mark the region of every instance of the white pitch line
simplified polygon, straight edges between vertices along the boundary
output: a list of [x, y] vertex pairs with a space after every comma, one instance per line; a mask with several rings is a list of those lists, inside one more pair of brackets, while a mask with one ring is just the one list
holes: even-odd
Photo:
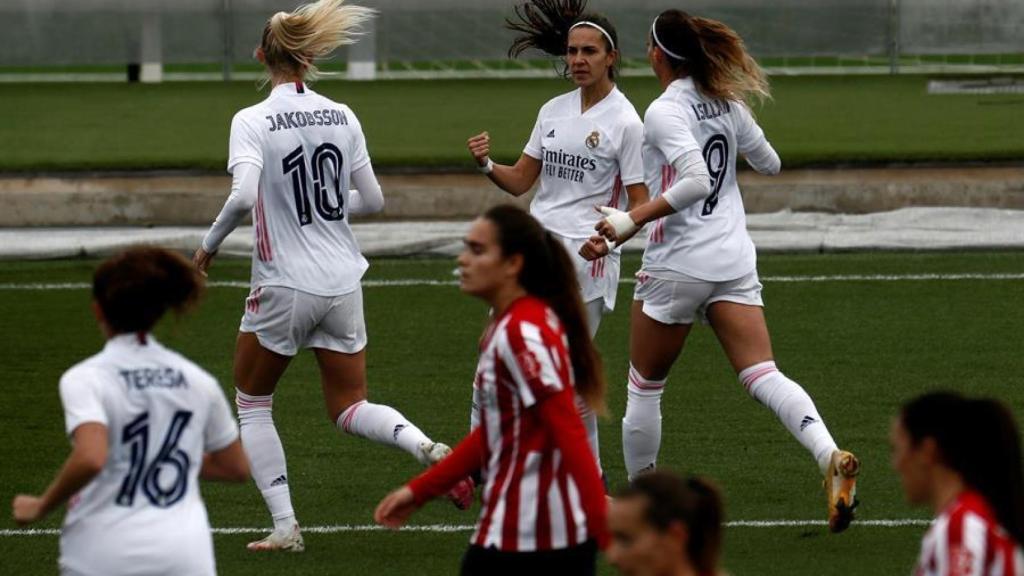
[[[762, 282], [773, 283], [874, 282], [931, 281], [998, 280], [1024, 280], [1024, 273], [955, 273], [953, 274], [908, 274], [886, 275], [811, 275], [769, 276], [761, 277]], [[366, 280], [361, 283], [364, 288], [437, 286], [458, 286], [458, 280], [408, 279], [394, 279], [390, 280]], [[17, 291], [35, 291], [78, 290], [91, 288], [91, 284], [83, 282], [69, 282], [67, 283], [0, 283], [0, 290]], [[248, 281], [211, 281], [208, 286], [220, 288], [250, 288]], [[634, 284], [635, 280], [629, 278], [620, 280], [620, 284]]]
[[[738, 520], [724, 523], [726, 527], [734, 528], [822, 527], [828, 524], [823, 520]], [[302, 526], [302, 532], [309, 534], [323, 534], [380, 532], [388, 529], [374, 524], [363, 525], [338, 525]], [[884, 519], [855, 521], [854, 526], [889, 528], [912, 527], [925, 527], [931, 524], [931, 520], [917, 519]], [[474, 525], [432, 524], [430, 525], [414, 525], [403, 527], [400, 531], [409, 532], [452, 533], [470, 532], [474, 529]], [[60, 536], [60, 529], [8, 529], [0, 530], [0, 537], [33, 536]], [[220, 535], [259, 534], [269, 531], [267, 527], [223, 527], [211, 529], [213, 533]]]

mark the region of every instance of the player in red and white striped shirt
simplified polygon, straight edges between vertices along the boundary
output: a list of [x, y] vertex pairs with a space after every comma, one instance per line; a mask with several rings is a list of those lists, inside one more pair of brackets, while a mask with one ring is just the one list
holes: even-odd
[[482, 509], [461, 574], [554, 573], [569, 575], [594, 573], [597, 547], [607, 543], [606, 506], [603, 486], [574, 402], [576, 391], [595, 409], [602, 409], [604, 385], [599, 361], [589, 337], [573, 268], [561, 243], [524, 211], [508, 205], [491, 210], [471, 226], [459, 262], [462, 290], [489, 302], [495, 314], [484, 336], [475, 380], [480, 423], [449, 457], [381, 501], [374, 516], [381, 524], [397, 528], [423, 503], [446, 492], [461, 479], [479, 470], [485, 480]]
[[1010, 411], [998, 401], [984, 399], [968, 399], [955, 394], [933, 393], [918, 398], [905, 405], [892, 430], [893, 466], [900, 475], [907, 499], [913, 503], [930, 505], [939, 515], [924, 538], [915, 576], [1024, 576], [1024, 553], [1020, 544], [1024, 527], [1024, 475], [1022, 471], [1019, 433]]

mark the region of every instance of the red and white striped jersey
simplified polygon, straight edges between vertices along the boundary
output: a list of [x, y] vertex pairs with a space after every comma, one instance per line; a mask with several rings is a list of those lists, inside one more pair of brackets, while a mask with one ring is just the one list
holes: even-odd
[[1024, 576], [1024, 554], [1020, 545], [1000, 527], [994, 513], [981, 495], [967, 490], [937, 518], [923, 540], [921, 554], [914, 576]]
[[[580, 544], [588, 539], [588, 517], [579, 487], [590, 484], [578, 474], [596, 474], [596, 463], [593, 470], [567, 470], [553, 438], [560, 431], [549, 429], [536, 408], [540, 402], [558, 394], [573, 395], [573, 375], [566, 336], [557, 315], [543, 302], [533, 297], [525, 297], [512, 304], [502, 317], [496, 320], [484, 338], [475, 381], [478, 393], [483, 439], [482, 470], [485, 480], [482, 509], [472, 543], [507, 551], [530, 551], [560, 549]], [[575, 411], [570, 409], [564, 418], [579, 418]], [[589, 454], [584, 441], [583, 449]]]

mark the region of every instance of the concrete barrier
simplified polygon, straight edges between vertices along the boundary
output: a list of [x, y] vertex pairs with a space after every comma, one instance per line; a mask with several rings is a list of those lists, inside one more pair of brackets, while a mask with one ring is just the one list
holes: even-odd
[[[888, 211], [915, 206], [950, 206], [1024, 209], [1024, 167], [968, 167], [964, 168], [902, 168], [805, 170], [785, 171], [777, 177], [766, 177], [744, 170], [739, 175], [748, 213], [767, 213], [782, 210], [856, 214]], [[0, 227], [125, 226], [192, 226], [209, 224], [219, 211], [230, 189], [230, 177], [158, 173], [86, 176], [78, 175], [29, 177], [11, 176], [0, 178]], [[481, 174], [428, 174], [424, 175], [382, 175], [380, 179], [387, 203], [383, 213], [371, 219], [379, 221], [453, 219], [469, 219], [498, 203], [513, 201], [525, 206], [531, 196], [515, 199], [500, 191]]]

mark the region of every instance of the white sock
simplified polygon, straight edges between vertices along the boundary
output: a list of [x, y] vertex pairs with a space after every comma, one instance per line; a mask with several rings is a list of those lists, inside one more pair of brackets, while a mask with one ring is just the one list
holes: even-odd
[[594, 413], [581, 396], [576, 395], [576, 406], [586, 431], [589, 445], [596, 462], [599, 473], [603, 476], [604, 473], [601, 464], [597, 415]]
[[474, 386], [472, 397], [470, 420], [470, 432], [480, 425], [480, 391]]
[[666, 380], [651, 380], [643, 378], [630, 364], [627, 403], [622, 429], [623, 452], [628, 479], [632, 479], [641, 472], [655, 467], [660, 446], [662, 421], [660, 405]]
[[585, 308], [590, 336], [592, 340], [596, 335], [600, 326], [604, 311], [604, 300], [601, 298], [585, 303]]
[[799, 442], [812, 454], [823, 474], [827, 471], [832, 453], [838, 448], [809, 395], [799, 384], [791, 380], [778, 370], [773, 361], [767, 361], [748, 367], [739, 373], [739, 380], [753, 397], [773, 411], [782, 423]]
[[384, 444], [397, 447], [411, 454], [423, 464], [430, 464], [424, 460], [424, 455], [420, 449], [421, 443], [431, 443], [430, 439], [417, 427], [407, 420], [400, 412], [386, 405], [370, 403], [364, 400], [353, 404], [340, 415], [336, 423], [339, 430]]
[[274, 521], [275, 530], [289, 529], [297, 522], [290, 498], [284, 450], [272, 418], [272, 409], [273, 395], [261, 396], [248, 395], [236, 389], [236, 401], [242, 446], [249, 462], [253, 478], [264, 499]]

